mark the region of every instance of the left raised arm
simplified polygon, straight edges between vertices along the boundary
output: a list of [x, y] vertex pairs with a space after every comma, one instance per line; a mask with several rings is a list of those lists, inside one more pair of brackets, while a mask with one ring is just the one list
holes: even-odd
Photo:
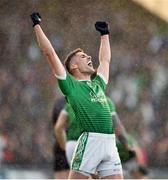
[[103, 77], [107, 84], [109, 77], [109, 69], [111, 57], [111, 51], [109, 37], [109, 33], [108, 24], [105, 22], [96, 22], [95, 26], [96, 30], [100, 32], [101, 36], [101, 39], [99, 53], [99, 66], [97, 70], [97, 73], [101, 76]]

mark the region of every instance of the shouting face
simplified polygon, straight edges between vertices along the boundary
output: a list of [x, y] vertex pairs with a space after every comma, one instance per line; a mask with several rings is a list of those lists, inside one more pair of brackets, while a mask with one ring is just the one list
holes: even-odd
[[90, 75], [94, 73], [95, 71], [93, 67], [92, 60], [91, 56], [90, 56], [83, 52], [77, 52], [75, 56], [74, 56], [72, 61], [71, 64], [71, 69], [79, 69], [77, 70], [84, 74], [90, 74]]

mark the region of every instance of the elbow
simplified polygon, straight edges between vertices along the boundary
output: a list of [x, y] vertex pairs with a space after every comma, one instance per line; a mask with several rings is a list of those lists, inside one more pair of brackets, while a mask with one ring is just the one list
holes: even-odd
[[105, 62], [110, 63], [111, 59], [111, 54], [107, 54], [104, 56], [100, 56], [99, 58], [100, 62]]
[[107, 57], [107, 62], [110, 63], [111, 59], [111, 57], [109, 57], [108, 59]]
[[56, 124], [54, 128], [54, 129], [57, 134], [60, 130], [60, 127]]
[[48, 57], [50, 57], [54, 55], [54, 49], [44, 48], [42, 50], [44, 54]]
[[46, 44], [39, 43], [39, 46], [43, 53], [48, 56], [49, 55], [50, 55], [54, 54], [55, 50], [54, 49], [50, 44], [46, 45]]
[[111, 58], [102, 58], [104, 59], [100, 59], [99, 63], [100, 61], [100, 63], [104, 63], [109, 65], [111, 60]]
[[112, 61], [111, 60], [111, 53], [109, 53], [109, 54], [106, 59], [107, 59], [108, 62]]
[[60, 128], [57, 124], [54, 128], [55, 136], [57, 137], [60, 133]]
[[63, 127], [58, 124], [58, 126], [56, 123], [56, 126], [54, 128], [56, 136], [60, 134], [64, 129]]

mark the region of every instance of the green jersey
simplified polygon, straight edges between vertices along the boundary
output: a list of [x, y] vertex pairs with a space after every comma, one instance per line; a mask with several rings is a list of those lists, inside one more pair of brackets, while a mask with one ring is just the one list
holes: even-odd
[[109, 105], [111, 114], [112, 116], [115, 112], [116, 114], [116, 109], [114, 104], [112, 100], [108, 97], [107, 96], [107, 101]]
[[68, 127], [66, 135], [67, 133], [67, 140], [77, 140], [81, 134], [80, 127], [79, 129], [79, 124], [76, 120], [74, 112], [70, 105], [67, 103], [66, 104], [64, 108], [64, 111], [67, 113], [68, 117]]
[[113, 129], [112, 124], [110, 109], [105, 95], [106, 84], [102, 78], [98, 75], [92, 80], [91, 81], [87, 80], [81, 81], [76, 80], [74, 77], [67, 73], [66, 79], [60, 79], [58, 80], [59, 86], [61, 90], [66, 97], [69, 103], [73, 109], [75, 114], [76, 119], [79, 123], [80, 128], [82, 133], [83, 132], [93, 132], [111, 134], [113, 133]]

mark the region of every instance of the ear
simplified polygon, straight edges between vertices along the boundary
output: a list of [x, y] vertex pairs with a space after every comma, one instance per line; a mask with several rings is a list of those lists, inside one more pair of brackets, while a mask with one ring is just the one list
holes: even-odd
[[71, 70], [77, 69], [79, 67], [75, 64], [71, 64]]

